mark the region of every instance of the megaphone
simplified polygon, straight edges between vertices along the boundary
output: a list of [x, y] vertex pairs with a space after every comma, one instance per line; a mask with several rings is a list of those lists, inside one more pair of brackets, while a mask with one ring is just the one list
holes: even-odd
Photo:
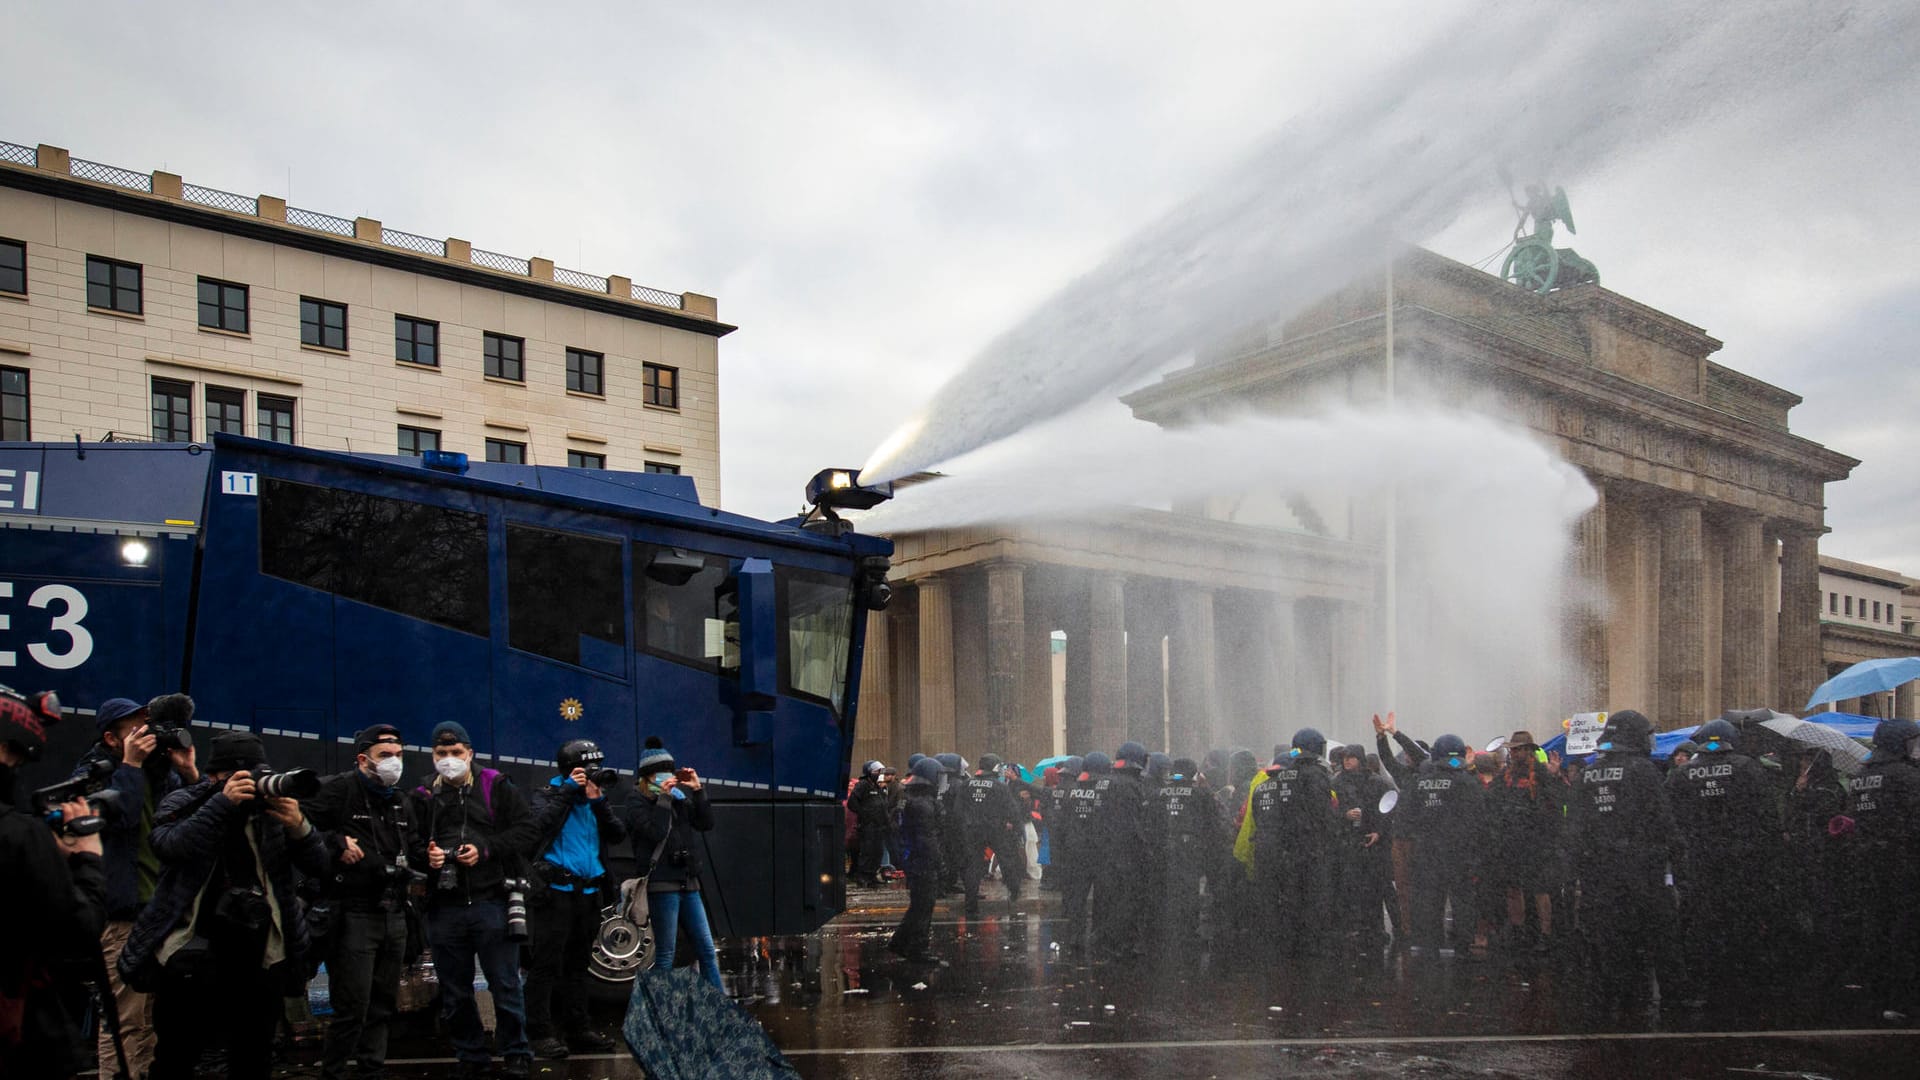
[[1378, 811], [1383, 815], [1391, 814], [1396, 807], [1399, 800], [1399, 791], [1390, 789], [1383, 793], [1378, 804]]
[[1496, 753], [1507, 745], [1508, 737], [1504, 736], [1496, 738], [1488, 743], [1484, 748], [1484, 752], [1489, 753]]

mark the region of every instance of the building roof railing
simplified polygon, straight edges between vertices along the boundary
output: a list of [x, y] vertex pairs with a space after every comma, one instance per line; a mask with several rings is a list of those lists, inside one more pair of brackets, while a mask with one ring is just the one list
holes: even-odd
[[386, 227], [370, 218], [346, 218], [287, 205], [284, 199], [263, 195], [256, 198], [186, 183], [177, 175], [161, 172], [143, 173], [112, 165], [71, 157], [65, 149], [46, 145], [29, 146], [0, 140], [0, 163], [35, 168], [162, 198], [168, 198], [231, 214], [258, 218], [294, 227], [405, 250], [421, 256], [462, 262], [498, 273], [539, 280], [573, 289], [669, 309], [711, 319], [717, 316], [713, 299], [646, 287], [619, 276], [600, 276], [554, 266], [550, 259], [511, 256], [476, 248], [463, 239], [439, 240]]

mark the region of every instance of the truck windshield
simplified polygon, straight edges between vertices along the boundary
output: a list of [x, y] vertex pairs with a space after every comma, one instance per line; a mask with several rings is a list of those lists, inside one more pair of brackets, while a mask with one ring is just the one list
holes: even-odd
[[784, 691], [792, 694], [824, 701], [839, 715], [844, 703], [854, 613], [851, 581], [847, 578], [819, 572], [776, 567], [776, 581], [780, 623], [783, 628], [780, 659]]

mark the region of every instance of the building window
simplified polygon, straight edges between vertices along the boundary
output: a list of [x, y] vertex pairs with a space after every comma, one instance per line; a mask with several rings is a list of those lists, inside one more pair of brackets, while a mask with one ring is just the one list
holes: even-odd
[[0, 441], [30, 441], [29, 372], [24, 369], [0, 366]]
[[606, 469], [606, 457], [604, 453], [596, 453], [573, 450], [568, 450], [568, 468]]
[[679, 465], [652, 461], [645, 461], [644, 468], [645, 473], [668, 475], [679, 475], [681, 470]]
[[396, 315], [395, 321], [396, 361], [438, 367], [437, 339], [439, 326], [438, 322]]
[[258, 438], [292, 445], [295, 441], [294, 412], [295, 398], [261, 394], [257, 396], [256, 433]]
[[657, 364], [645, 363], [643, 367], [643, 400], [645, 404], [674, 409], [678, 409], [677, 378], [677, 369]]
[[191, 396], [193, 384], [173, 380], [154, 378], [151, 383], [153, 439], [158, 442], [192, 442]]
[[440, 431], [401, 425], [398, 429], [398, 453], [419, 456], [429, 451], [436, 451], [440, 449]]
[[515, 381], [524, 381], [523, 357], [524, 353], [524, 339], [488, 332], [483, 335], [484, 375]]
[[489, 438], [485, 440], [486, 461], [490, 462], [520, 465], [525, 463], [526, 443]]
[[1871, 621], [1876, 622], [1881, 621], [1881, 602], [1876, 601], [1872, 603], [1872, 617]]
[[342, 351], [347, 350], [347, 305], [302, 296], [300, 303], [301, 315], [301, 340], [303, 344]]
[[602, 376], [604, 356], [600, 353], [568, 348], [566, 352], [566, 389], [598, 396], [604, 394]]
[[248, 286], [219, 281], [203, 277], [198, 280], [198, 322], [201, 327], [245, 334], [249, 330]]
[[91, 307], [131, 314], [142, 314], [142, 269], [140, 265], [88, 255], [86, 264], [87, 274], [87, 304]]
[[1844, 614], [1850, 617], [1853, 615], [1853, 598], [1849, 595], [1844, 598], [1843, 606]]
[[1829, 613], [1833, 614], [1837, 614], [1839, 609], [1839, 598], [1837, 593], [1831, 592], [1828, 594], [1829, 604]]
[[209, 438], [216, 433], [245, 435], [244, 422], [245, 390], [211, 386], [206, 386], [206, 431]]
[[0, 238], [0, 292], [23, 294], [27, 293], [26, 247], [23, 242]]

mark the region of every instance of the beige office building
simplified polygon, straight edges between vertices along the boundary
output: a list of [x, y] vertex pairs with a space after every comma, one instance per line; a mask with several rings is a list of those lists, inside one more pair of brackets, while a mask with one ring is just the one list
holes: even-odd
[[475, 248], [467, 240], [430, 238], [391, 229], [374, 219], [337, 217], [193, 184], [165, 172], [137, 172], [74, 158], [64, 148], [0, 143], [0, 437], [10, 440], [139, 439], [198, 442], [224, 431], [328, 449], [390, 453], [445, 449], [488, 460], [689, 474], [709, 506], [719, 501], [717, 340], [729, 332], [711, 296], [670, 292]]

